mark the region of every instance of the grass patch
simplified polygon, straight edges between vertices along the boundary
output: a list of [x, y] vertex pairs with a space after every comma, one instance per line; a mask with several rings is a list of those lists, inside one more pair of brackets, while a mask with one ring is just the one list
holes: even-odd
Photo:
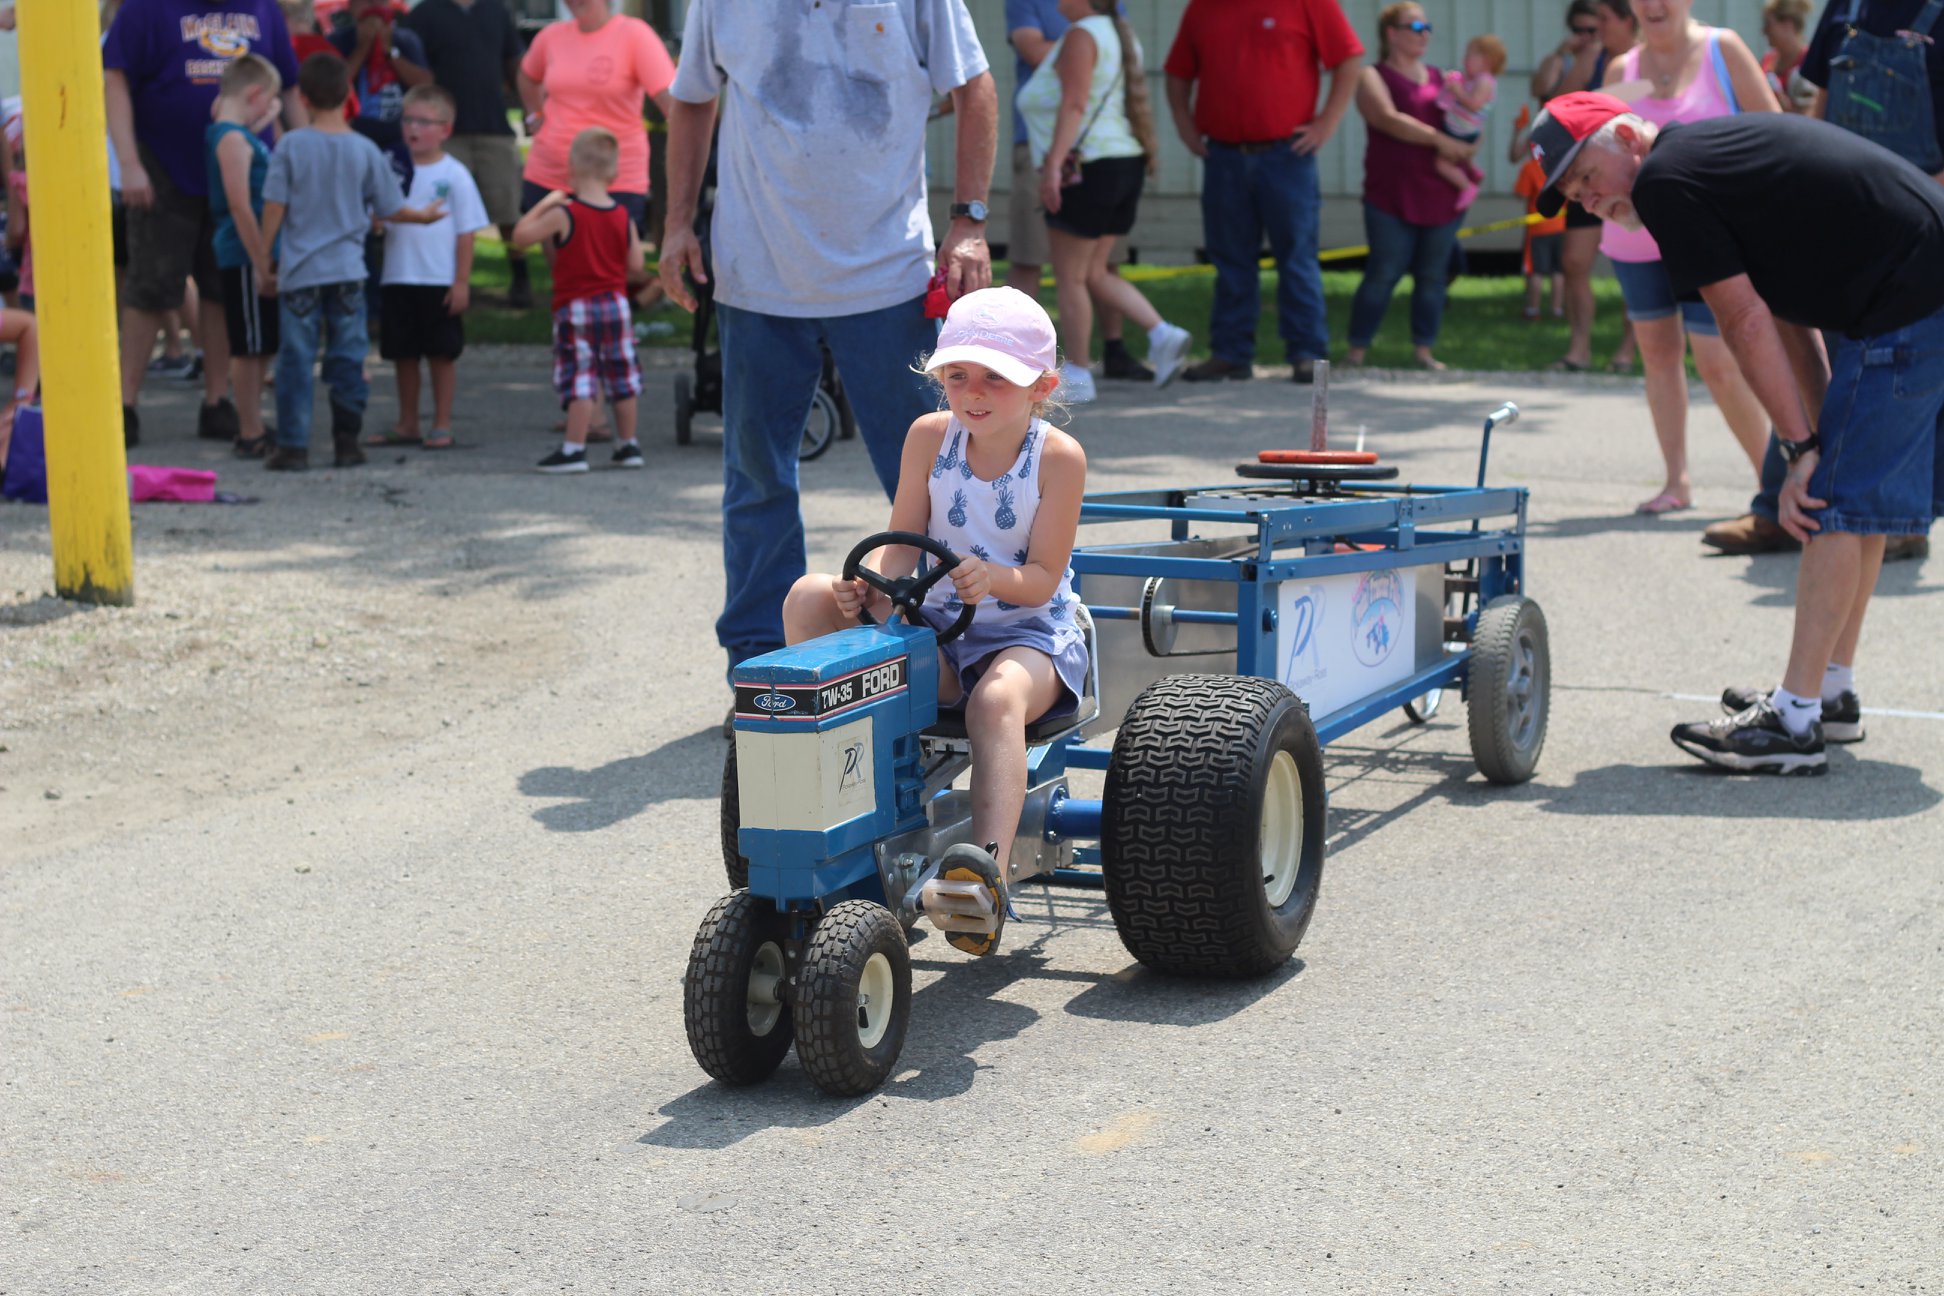
[[[1567, 334], [1564, 322], [1548, 315], [1535, 322], [1523, 318], [1524, 284], [1519, 277], [1465, 277], [1452, 284], [1436, 353], [1446, 364], [1459, 369], [1522, 371], [1542, 370], [1564, 355]], [[541, 257], [529, 255], [536, 306], [520, 312], [505, 307], [509, 273], [505, 247], [496, 240], [478, 241], [473, 278], [477, 298], [466, 322], [470, 341], [544, 345], [550, 343], [550, 276]], [[1127, 272], [1164, 316], [1196, 334], [1195, 357], [1205, 356], [1214, 275], [1211, 267], [1136, 267]], [[1408, 367], [1413, 361], [1408, 329], [1409, 280], [1397, 292], [1369, 354], [1370, 363], [1382, 367]], [[1593, 281], [1597, 304], [1593, 353], [1602, 364], [1619, 342], [1624, 311], [1616, 281], [1601, 276]], [[1326, 271], [1323, 275], [1333, 356], [1339, 359], [1344, 349], [1350, 303], [1362, 275], [1356, 271]], [[1258, 322], [1257, 359], [1268, 364], [1285, 359], [1275, 320], [1275, 274], [1261, 275], [1263, 310]], [[686, 313], [675, 310], [658, 316], [676, 324], [674, 336], [649, 340], [645, 345], [686, 348], [690, 337]], [[1144, 354], [1146, 339], [1130, 329], [1130, 350]], [[1057, 315], [1050, 278], [1040, 296]], [[995, 268], [995, 278], [1004, 278], [1004, 263]]]

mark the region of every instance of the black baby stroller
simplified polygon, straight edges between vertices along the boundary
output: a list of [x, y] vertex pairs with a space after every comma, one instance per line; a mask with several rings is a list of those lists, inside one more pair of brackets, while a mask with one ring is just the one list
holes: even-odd
[[[676, 444], [689, 445], [693, 438], [693, 418], [696, 413], [722, 413], [722, 363], [719, 349], [711, 349], [715, 317], [710, 228], [716, 173], [716, 156], [712, 148], [698, 207], [696, 230], [709, 282], [692, 284], [697, 301], [692, 330], [694, 361], [693, 374], [677, 374], [674, 381], [674, 423]], [[838, 437], [849, 441], [857, 435], [856, 422], [830, 352], [826, 346], [822, 350], [822, 372], [800, 443], [800, 459], [806, 461], [820, 457]]]

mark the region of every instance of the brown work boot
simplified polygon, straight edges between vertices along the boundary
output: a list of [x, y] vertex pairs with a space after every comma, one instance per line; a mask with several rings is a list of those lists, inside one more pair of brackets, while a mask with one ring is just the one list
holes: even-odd
[[1736, 518], [1711, 524], [1702, 533], [1702, 543], [1724, 554], [1742, 555], [1799, 550], [1801, 544], [1777, 523], [1751, 512]]
[[270, 471], [293, 472], [307, 471], [309, 464], [307, 448], [276, 446], [270, 450], [264, 461], [265, 468]]
[[1889, 537], [1886, 541], [1883, 561], [1888, 562], [1908, 559], [1921, 560], [1927, 557], [1929, 552], [1928, 536], [1920, 534], [1915, 535], [1897, 536]]

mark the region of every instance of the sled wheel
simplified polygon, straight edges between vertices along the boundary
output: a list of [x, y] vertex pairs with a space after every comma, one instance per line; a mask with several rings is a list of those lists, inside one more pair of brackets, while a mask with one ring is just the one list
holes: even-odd
[[820, 388], [815, 392], [799, 448], [799, 456], [802, 461], [812, 461], [824, 454], [835, 440], [841, 425], [841, 415], [836, 403], [827, 391]]
[[676, 374], [673, 382], [674, 398], [674, 428], [676, 444], [685, 446], [691, 444], [693, 432], [692, 421], [695, 409], [691, 376], [685, 373]]
[[1131, 706], [1116, 738], [1105, 782], [1101, 847], [1106, 894], [1122, 943], [1142, 964], [1178, 975], [1245, 976], [1267, 973], [1286, 961], [1300, 942], [1315, 909], [1324, 860], [1325, 800], [1320, 747], [1306, 712], [1294, 694], [1274, 681], [1223, 675], [1165, 676], [1144, 689]]
[[1536, 603], [1516, 595], [1497, 598], [1479, 613], [1467, 688], [1469, 742], [1479, 771], [1493, 783], [1516, 784], [1532, 778], [1544, 741], [1549, 711], [1550, 662], [1548, 633], [1544, 615]]
[[831, 908], [819, 922], [805, 950], [795, 998], [794, 1017], [799, 1059], [818, 1087], [835, 1096], [855, 1096], [873, 1090], [890, 1075], [906, 1036], [912, 991], [910, 960], [904, 935], [895, 917], [882, 906], [866, 900], [847, 900]]
[[739, 840], [740, 821], [737, 747], [733, 737], [727, 745], [720, 795], [720, 832], [722, 853], [726, 876], [732, 891], [748, 887], [749, 863], [740, 853]]
[[789, 1053], [794, 1024], [783, 996], [785, 921], [764, 903], [739, 890], [717, 901], [697, 931], [684, 982], [684, 1019], [691, 1050], [699, 1065], [712, 1077], [728, 1085], [749, 1085], [768, 1077]]

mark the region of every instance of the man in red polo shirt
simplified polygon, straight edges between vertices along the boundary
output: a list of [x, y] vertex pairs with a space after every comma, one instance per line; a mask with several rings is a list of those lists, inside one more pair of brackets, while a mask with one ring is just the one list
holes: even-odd
[[[1278, 269], [1278, 326], [1297, 382], [1311, 381], [1314, 361], [1329, 353], [1318, 251], [1320, 194], [1314, 154], [1331, 138], [1352, 100], [1364, 48], [1335, 0], [1190, 0], [1165, 64], [1169, 103], [1180, 138], [1204, 163], [1202, 206], [1205, 246], [1217, 272], [1211, 327], [1212, 358], [1183, 372], [1192, 381], [1250, 378], [1260, 303], [1257, 257], [1266, 232]], [[1330, 92], [1319, 111], [1317, 101], [1324, 68], [1330, 72]]]

